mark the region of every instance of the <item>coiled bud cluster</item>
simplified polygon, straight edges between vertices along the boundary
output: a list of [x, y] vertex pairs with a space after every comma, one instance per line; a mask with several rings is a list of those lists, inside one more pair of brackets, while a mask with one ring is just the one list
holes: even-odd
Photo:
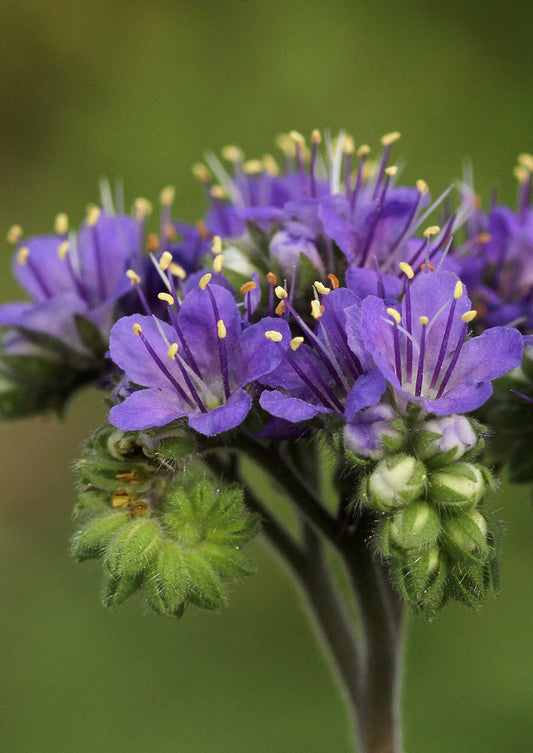
[[392, 577], [398, 591], [414, 610], [431, 619], [448, 599], [454, 599], [473, 607], [497, 587], [497, 569], [496, 554], [499, 537], [499, 527], [484, 506], [495, 483], [489, 469], [475, 460], [483, 444], [482, 427], [476, 422], [461, 415], [441, 417], [433, 417], [411, 426], [402, 449], [389, 455], [367, 469], [361, 485], [360, 496], [363, 505], [373, 510], [378, 517], [375, 544], [381, 556], [388, 560]]
[[242, 490], [236, 485], [223, 486], [209, 478], [195, 454], [195, 441], [189, 431], [167, 437], [145, 432], [122, 432], [106, 425], [91, 437], [77, 466], [79, 497], [77, 514], [84, 522], [73, 539], [72, 552], [79, 559], [100, 558], [107, 576], [103, 597], [105, 606], [115, 606], [141, 588], [148, 604], [160, 614], [180, 617], [188, 603], [208, 609], [217, 609], [225, 603], [224, 582], [250, 573], [252, 569], [241, 547], [258, 532], [258, 518], [244, 510]]

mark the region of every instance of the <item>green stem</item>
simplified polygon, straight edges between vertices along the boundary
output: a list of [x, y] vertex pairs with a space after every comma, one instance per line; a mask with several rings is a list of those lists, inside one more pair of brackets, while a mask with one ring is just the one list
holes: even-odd
[[[298, 541], [285, 530], [255, 493], [245, 485], [246, 500], [249, 507], [261, 514], [264, 522], [264, 532], [273, 547], [286, 561], [306, 597], [318, 629], [345, 691], [355, 728], [359, 753], [402, 753], [399, 706], [403, 628], [403, 604], [394, 592], [384, 565], [376, 559], [369, 544], [372, 536], [372, 519], [369, 515], [361, 514], [354, 529], [344, 530], [342, 520], [338, 520], [323, 506], [314, 490], [294, 464], [295, 453], [290, 457], [276, 446], [270, 447], [248, 437], [238, 444], [238, 450], [253, 460], [283, 489], [303, 518], [302, 541]], [[340, 553], [348, 574], [358, 612], [361, 638], [356, 632], [338, 595], [338, 590], [324, 550], [327, 541]], [[210, 452], [216, 448], [205, 446], [203, 450], [209, 453], [208, 465], [215, 471], [242, 483], [242, 478], [235, 465], [223, 463]], [[345, 510], [351, 482], [349, 478], [340, 487], [340, 509]], [[307, 467], [307, 478], [316, 485], [316, 473]]]

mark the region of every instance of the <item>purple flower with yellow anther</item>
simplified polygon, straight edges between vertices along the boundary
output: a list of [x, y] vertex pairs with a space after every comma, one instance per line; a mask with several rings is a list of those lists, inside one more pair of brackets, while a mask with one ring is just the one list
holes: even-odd
[[[349, 346], [345, 327], [346, 313], [350, 310], [354, 319], [360, 316], [361, 301], [347, 288], [328, 289], [321, 282], [315, 282], [316, 297], [311, 303], [311, 313], [317, 324], [314, 329], [308, 326], [291, 304], [284, 288], [277, 286], [276, 294], [285, 304], [285, 312], [291, 316], [302, 334], [291, 339], [290, 348], [283, 350], [283, 358], [276, 369], [260, 379], [263, 385], [276, 389], [266, 390], [260, 396], [260, 405], [273, 416], [294, 423], [309, 420], [320, 414], [330, 414], [350, 422], [359, 410], [378, 402], [386, 387], [385, 380], [379, 370], [375, 369], [361, 341], [355, 348]], [[275, 332], [266, 332], [265, 337], [279, 341]]]
[[469, 237], [460, 259], [460, 274], [467, 284], [480, 315], [478, 328], [503, 324], [519, 327], [524, 332], [533, 332], [533, 209], [531, 205], [531, 190], [533, 167], [533, 156], [525, 154], [519, 156], [519, 165], [516, 171], [520, 184], [519, 205], [516, 211], [502, 205], [492, 206], [487, 214], [477, 210], [468, 224]]
[[[110, 339], [110, 355], [132, 383], [146, 388], [132, 392], [125, 400], [111, 408], [110, 421], [121, 430], [136, 430], [162, 426], [182, 417], [187, 417], [190, 427], [205, 435], [212, 436], [236, 427], [244, 420], [250, 409], [252, 400], [245, 387], [276, 368], [290, 339], [289, 329], [286, 322], [268, 317], [253, 325], [243, 326], [242, 318], [234, 296], [226, 289], [211, 282], [212, 274], [205, 274], [195, 289], [188, 292], [181, 303], [167, 293], [161, 294], [168, 305], [170, 324], [154, 317], [135, 315], [122, 318], [114, 325]], [[265, 332], [275, 328], [283, 342], [281, 346], [265, 338]]]
[[92, 207], [79, 233], [69, 233], [67, 215], [58, 215], [54, 234], [35, 236], [23, 241], [21, 232], [16, 239], [12, 229], [11, 236], [18, 244], [13, 267], [14, 275], [31, 296], [34, 301], [8, 304], [0, 308], [0, 325], [16, 327], [42, 332], [60, 339], [70, 346], [83, 350], [73, 319], [73, 314], [79, 314], [94, 324], [106, 337], [113, 322], [113, 312], [117, 299], [128, 291], [128, 282], [124, 272], [129, 266], [141, 264], [141, 250], [138, 221], [124, 215], [114, 215]]
[[523, 350], [522, 337], [517, 330], [505, 327], [497, 327], [484, 331], [481, 336], [467, 339], [469, 325], [477, 315], [461, 282], [453, 273], [426, 271], [413, 279], [413, 271], [405, 262], [402, 266], [408, 280], [402, 302], [394, 307], [389, 307], [378, 297], [370, 296], [363, 301], [361, 319], [348, 309], [347, 316], [348, 340], [354, 349], [359, 348], [361, 336], [376, 365], [393, 389], [400, 407], [408, 403], [417, 403], [428, 412], [442, 415], [468, 412], [480, 407], [492, 394], [491, 381], [520, 364]]

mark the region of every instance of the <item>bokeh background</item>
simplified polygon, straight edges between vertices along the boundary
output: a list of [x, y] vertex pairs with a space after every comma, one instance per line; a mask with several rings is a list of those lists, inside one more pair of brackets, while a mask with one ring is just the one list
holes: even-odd
[[[533, 151], [532, 50], [533, 5], [529, 2], [393, 0], [224, 0], [106, 0], [2, 0], [0, 62], [0, 232], [17, 222], [29, 233], [50, 231], [55, 214], [63, 210], [78, 224], [88, 203], [97, 200], [99, 178], [123, 179], [128, 200], [140, 195], [155, 200], [164, 184], [177, 186], [176, 210], [184, 219], [195, 220], [203, 210], [201, 194], [189, 168], [207, 150], [238, 142], [251, 158], [271, 150], [275, 134], [295, 128], [307, 134], [313, 127], [347, 128], [358, 142], [378, 146], [381, 134], [398, 129], [404, 134], [394, 153], [405, 160], [405, 182], [425, 178], [434, 195], [461, 176], [466, 159], [472, 159], [477, 189], [486, 195], [495, 182], [504, 201], [514, 202], [513, 166], [518, 152]], [[135, 598], [112, 614], [99, 607], [100, 567], [92, 562], [79, 566], [68, 555], [73, 497], [70, 470], [84, 436], [105, 416], [99, 394], [89, 391], [72, 400], [64, 423], [52, 417], [0, 426], [0, 642], [2, 649], [0, 692], [0, 749], [12, 753], [251, 753], [349, 753], [348, 723], [336, 688], [308, 624], [299, 597], [278, 562], [261, 543], [254, 545], [258, 574], [232, 589], [231, 606], [220, 616], [191, 610], [180, 624], [155, 617]], [[407, 753], [525, 751], [533, 738], [533, 521], [529, 490], [504, 486], [495, 503], [506, 526], [502, 594], [477, 614], [452, 605], [432, 624], [410, 620], [405, 679], [405, 725]], [[11, 248], [0, 244], [0, 299], [7, 302], [21, 296], [10, 278]]]

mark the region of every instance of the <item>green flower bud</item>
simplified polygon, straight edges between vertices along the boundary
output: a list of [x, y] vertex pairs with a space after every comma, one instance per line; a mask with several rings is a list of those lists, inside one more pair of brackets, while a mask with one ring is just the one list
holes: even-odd
[[429, 495], [432, 501], [441, 507], [449, 510], [464, 511], [471, 510], [481, 502], [489, 490], [491, 483], [490, 472], [484, 467], [467, 462], [459, 461], [446, 466], [442, 469], [430, 474]]
[[363, 495], [371, 506], [380, 511], [389, 511], [395, 508], [403, 507], [422, 495], [426, 481], [426, 470], [423, 464], [411, 455], [399, 454], [387, 458], [379, 462], [367, 480], [363, 491]]
[[403, 509], [395, 513], [388, 521], [389, 525], [388, 535], [390, 543], [404, 550], [422, 550], [436, 541], [441, 529], [440, 518], [435, 509], [423, 500], [416, 500]]
[[497, 558], [492, 556], [485, 562], [471, 563], [467, 565], [458, 563], [451, 567], [448, 578], [448, 587], [451, 596], [458, 601], [472, 608], [476, 608], [488, 596], [497, 594], [499, 583], [499, 568]]
[[446, 586], [447, 580], [447, 565], [446, 558], [436, 545], [423, 553], [400, 553], [391, 560], [391, 569], [394, 581], [400, 594], [416, 612], [422, 613], [428, 619], [432, 619], [445, 603], [448, 597]]
[[490, 544], [489, 528], [487, 520], [482, 513], [477, 510], [470, 511], [447, 520], [443, 521], [444, 540], [447, 550], [457, 559], [476, 562], [487, 559], [491, 555], [492, 551]]

